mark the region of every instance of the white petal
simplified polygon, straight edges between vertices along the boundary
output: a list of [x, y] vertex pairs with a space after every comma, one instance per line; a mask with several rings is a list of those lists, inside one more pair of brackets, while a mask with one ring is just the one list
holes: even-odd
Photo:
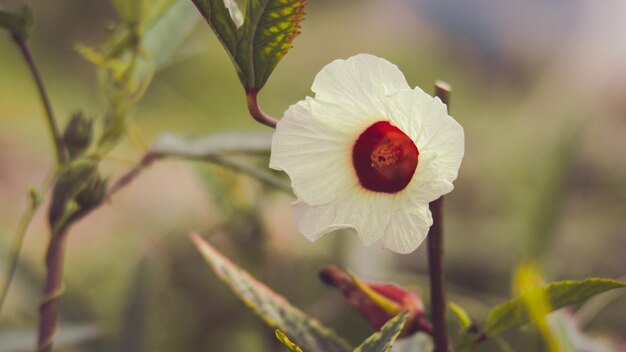
[[312, 119], [308, 101], [301, 101], [288, 109], [278, 124], [272, 140], [272, 151], [270, 159], [270, 167], [279, 170], [284, 170], [292, 180], [292, 186], [296, 195], [309, 204], [315, 205], [329, 202], [345, 191], [354, 187], [358, 180], [352, 167], [352, 148], [351, 141], [339, 134], [329, 130]]
[[[345, 60], [335, 60], [323, 68], [318, 74], [313, 82], [312, 89], [316, 94], [315, 98], [316, 102], [334, 104], [340, 106], [352, 113], [337, 119], [333, 119], [327, 123], [332, 127], [343, 122], [353, 122], [352, 118], [356, 116], [357, 119], [370, 118], [374, 115], [379, 120], [386, 120], [384, 105], [385, 96], [399, 90], [407, 90], [411, 89], [402, 73], [397, 66], [383, 59], [367, 54], [359, 54]], [[325, 117], [316, 113], [316, 117]]]
[[448, 181], [453, 182], [457, 177], [461, 162], [464, 155], [464, 131], [462, 126], [447, 113], [447, 107], [437, 98], [435, 97], [424, 113], [419, 130], [413, 133], [417, 133], [416, 143], [420, 152], [426, 155], [433, 155], [433, 161], [440, 175]]
[[324, 205], [312, 206], [298, 200], [292, 206], [296, 220], [296, 224], [299, 230], [308, 240], [315, 241], [323, 235], [334, 230], [345, 228], [352, 228], [356, 230], [360, 239], [365, 246], [370, 245], [384, 236], [385, 229], [389, 223], [393, 200], [393, 196], [386, 194], [370, 192], [356, 187], [342, 198]]
[[433, 117], [434, 105], [438, 101], [417, 87], [413, 90], [409, 90], [397, 91], [387, 96], [385, 103], [386, 113], [391, 123], [402, 130], [406, 134], [416, 142], [422, 126], [424, 125], [425, 121]]
[[[451, 184], [456, 178], [464, 153], [464, 130], [453, 118], [448, 115], [446, 106], [437, 98], [432, 97], [417, 88], [411, 91], [399, 91], [389, 96], [387, 107], [391, 122], [406, 133], [415, 143], [420, 153], [418, 165], [413, 182], [418, 178], [417, 182], [433, 181]], [[445, 193], [451, 192], [452, 188], [444, 185], [444, 188], [449, 188]]]
[[427, 203], [423, 203], [408, 194], [405, 196], [400, 196], [395, 199], [390, 221], [385, 232], [384, 247], [398, 253], [405, 254], [413, 252], [424, 240], [433, 221], [432, 216]]
[[451, 181], [442, 176], [437, 168], [434, 160], [436, 156], [420, 154], [419, 159], [418, 166], [412, 179], [408, 186], [401, 192], [404, 197], [404, 194], [409, 194], [417, 201], [424, 203], [429, 203], [452, 191], [454, 187]]
[[344, 137], [354, 142], [360, 134], [377, 121], [386, 120], [384, 113], [377, 110], [366, 103], [353, 105], [350, 103], [338, 103], [323, 101], [314, 98], [310, 100], [311, 113], [319, 124], [325, 126], [327, 129], [344, 135]]

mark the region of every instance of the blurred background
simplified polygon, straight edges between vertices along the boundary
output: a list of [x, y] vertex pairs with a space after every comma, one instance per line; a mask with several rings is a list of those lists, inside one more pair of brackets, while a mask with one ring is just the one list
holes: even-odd
[[[330, 0], [309, 1], [302, 32], [261, 93], [259, 102], [268, 113], [278, 117], [290, 105], [308, 95], [315, 74], [328, 62], [366, 51], [398, 64], [410, 83], [429, 91], [436, 79], [453, 85], [451, 112], [466, 130], [466, 154], [454, 192], [447, 196], [445, 225], [449, 297], [479, 319], [484, 319], [489, 308], [510, 298], [511, 275], [522, 260], [530, 258], [542, 263], [548, 280], [579, 279], [593, 276], [625, 279], [626, 271], [626, 22], [626, 2], [569, 0], [542, 1]], [[375, 245], [364, 249], [350, 231], [329, 235], [313, 245], [297, 233], [289, 209], [292, 197], [271, 189], [250, 178], [210, 164], [171, 160], [157, 163], [103, 207], [87, 217], [71, 231], [65, 268], [66, 291], [61, 301], [59, 351], [280, 351], [272, 331], [244, 307], [215, 276], [189, 241], [189, 231], [200, 231], [218, 248], [298, 306], [341, 333], [355, 345], [373, 330], [341, 301], [340, 294], [317, 280], [317, 271], [323, 264], [336, 264], [367, 279], [389, 281], [420, 289], [427, 300], [428, 287], [425, 246], [410, 255], [396, 255]], [[103, 165], [103, 173], [115, 179], [141, 158], [149, 144], [164, 130], [191, 137], [221, 132], [265, 130], [248, 116], [243, 92], [226, 53], [198, 13], [198, 25], [188, 40], [201, 50], [159, 71], [135, 113], [133, 128], [141, 137], [122, 143]], [[28, 205], [27, 188], [40, 185], [54, 164], [54, 155], [35, 88], [27, 69], [9, 35], [0, 32], [0, 267], [3, 271], [20, 217]], [[101, 119], [104, 110], [94, 66], [75, 53], [76, 43], [99, 44], [117, 18], [108, 1], [60, 0], [54, 1], [30, 0], [36, 23], [31, 43], [62, 126], [77, 109]], [[43, 208], [30, 228], [15, 279], [0, 318], [0, 352], [32, 350], [48, 235]], [[577, 324], [586, 331], [579, 351], [625, 351], [626, 294], [603, 295], [579, 310]], [[530, 332], [530, 340], [511, 333], [509, 339], [523, 344], [521, 350], [537, 350], [541, 339]], [[0, 0], [1, 7], [15, 10], [24, 2]], [[480, 350], [498, 350], [494, 344], [485, 344]], [[260, 167], [267, 164], [267, 158], [254, 158]]]

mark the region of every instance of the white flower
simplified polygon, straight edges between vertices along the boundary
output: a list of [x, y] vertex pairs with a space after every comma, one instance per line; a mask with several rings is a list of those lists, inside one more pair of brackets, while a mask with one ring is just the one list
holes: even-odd
[[315, 78], [312, 89], [316, 94], [291, 106], [278, 124], [273, 138], [270, 167], [287, 173], [291, 179], [294, 192], [298, 198], [293, 205], [297, 227], [304, 236], [313, 242], [334, 229], [354, 228], [364, 244], [369, 245], [380, 240], [386, 248], [399, 253], [409, 253], [415, 250], [425, 238], [433, 220], [427, 204], [451, 191], [464, 153], [464, 129], [447, 113], [446, 106], [437, 98], [431, 97], [419, 88], [411, 89], [400, 70], [388, 61], [368, 54], [360, 54], [345, 60], [337, 60], [324, 67]]

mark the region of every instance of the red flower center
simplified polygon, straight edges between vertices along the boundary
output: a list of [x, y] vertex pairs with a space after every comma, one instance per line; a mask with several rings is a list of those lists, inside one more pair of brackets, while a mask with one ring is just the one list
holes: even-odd
[[358, 138], [353, 147], [353, 164], [361, 185], [368, 190], [386, 193], [397, 193], [406, 187], [412, 178], [418, 163], [419, 150], [410, 138], [398, 128], [392, 125], [387, 121], [378, 121], [366, 129]]

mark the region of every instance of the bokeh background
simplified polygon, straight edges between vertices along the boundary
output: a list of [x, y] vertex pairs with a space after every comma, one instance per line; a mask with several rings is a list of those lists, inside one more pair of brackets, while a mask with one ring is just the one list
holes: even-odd
[[[447, 81], [453, 86], [451, 113], [466, 129], [466, 154], [454, 192], [446, 200], [446, 261], [451, 299], [465, 307], [475, 317], [483, 320], [490, 307], [509, 298], [511, 278], [516, 266], [527, 257], [542, 262], [547, 280], [580, 279], [592, 276], [623, 278], [626, 268], [626, 2], [570, 0], [547, 1], [326, 0], [310, 0], [302, 32], [260, 96], [261, 105], [269, 113], [279, 117], [287, 107], [307, 95], [315, 74], [328, 62], [366, 51], [398, 64], [410, 83], [429, 91], [436, 79]], [[324, 264], [336, 264], [365, 278], [394, 282], [421, 289], [427, 299], [426, 253], [424, 247], [409, 255], [394, 255], [376, 245], [364, 249], [350, 231], [327, 236], [312, 245], [297, 233], [288, 206], [293, 197], [270, 189], [252, 179], [210, 164], [171, 160], [156, 163], [137, 180], [73, 229], [67, 251], [65, 291], [61, 304], [60, 351], [281, 351], [272, 333], [216, 279], [189, 241], [189, 231], [204, 233], [220, 249], [301, 308], [331, 326], [355, 344], [371, 333], [371, 328], [341, 302], [340, 295], [317, 280], [317, 269]], [[200, 51], [159, 71], [135, 113], [134, 137], [121, 144], [103, 166], [103, 173], [114, 179], [137, 162], [160, 132], [167, 131], [190, 137], [230, 131], [265, 130], [247, 115], [244, 95], [226, 53], [198, 14], [198, 26], [189, 39]], [[0, 268], [4, 270], [12, 238], [28, 203], [27, 188], [41, 184], [53, 165], [54, 156], [34, 84], [9, 36], [0, 32]], [[75, 53], [75, 43], [98, 44], [117, 17], [107, 1], [61, 0], [54, 1], [30, 0], [37, 21], [31, 43], [62, 125], [75, 110], [100, 119], [104, 110], [94, 66]], [[43, 256], [48, 237], [44, 211], [40, 211], [29, 232], [14, 283], [0, 318], [0, 352], [32, 350], [43, 267]], [[603, 295], [579, 311], [579, 323], [596, 342], [586, 350], [623, 350], [626, 333], [626, 294]], [[539, 350], [540, 339], [529, 332], [531, 339], [508, 336], [524, 346], [519, 350]], [[0, 0], [2, 8], [17, 9], [23, 2]], [[266, 166], [267, 157], [250, 160]], [[486, 344], [481, 350], [498, 350], [494, 344]]]

